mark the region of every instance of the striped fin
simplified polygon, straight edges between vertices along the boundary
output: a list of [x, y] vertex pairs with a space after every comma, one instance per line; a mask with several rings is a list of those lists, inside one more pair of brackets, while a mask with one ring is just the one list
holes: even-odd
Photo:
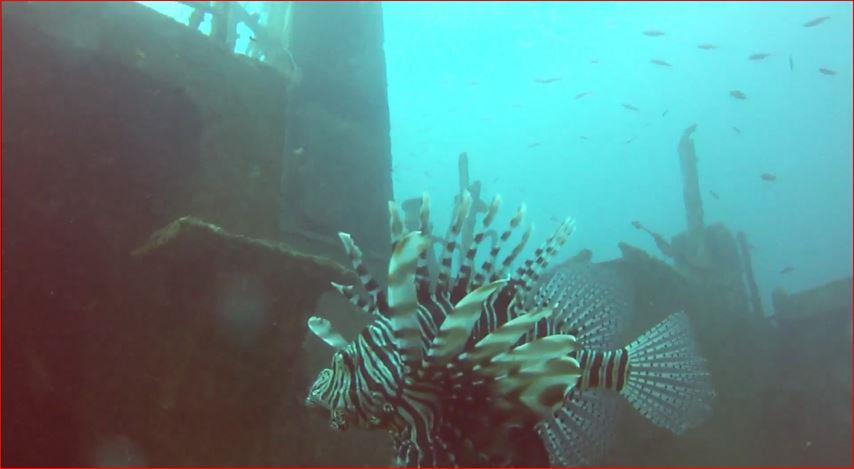
[[528, 293], [531, 289], [532, 285], [538, 280], [541, 272], [545, 269], [560, 247], [564, 245], [574, 230], [575, 223], [571, 218], [567, 218], [557, 229], [554, 234], [545, 241], [541, 247], [536, 250], [532, 259], [527, 260], [523, 266], [518, 269], [516, 277], [520, 280], [523, 292]]
[[454, 215], [447, 234], [445, 242], [445, 248], [443, 252], [437, 286], [442, 289], [447, 289], [449, 285], [453, 255], [457, 248], [457, 241], [464, 222], [469, 215], [472, 201], [471, 194], [466, 190], [455, 207]]
[[470, 336], [472, 328], [480, 317], [484, 301], [491, 295], [506, 284], [506, 280], [500, 280], [483, 286], [470, 293], [463, 298], [454, 306], [454, 310], [446, 317], [433, 341], [428, 355], [432, 362], [441, 364], [445, 363], [459, 352], [466, 344]]
[[549, 317], [554, 311], [548, 308], [544, 308], [527, 312], [504, 323], [474, 345], [471, 351], [461, 355], [459, 360], [471, 366], [476, 365], [507, 351], [535, 324], [542, 319]]
[[402, 238], [406, 231], [404, 225], [397, 203], [393, 200], [388, 202], [390, 232], [392, 245], [396, 244]]
[[368, 296], [362, 300], [369, 305], [369, 309], [373, 310], [375, 308], [381, 313], [387, 313], [385, 306], [385, 299], [379, 284], [369, 272], [363, 262], [361, 249], [354, 243], [351, 237], [348, 233], [340, 232], [338, 235], [350, 260], [352, 265], [358, 276], [361, 284]]
[[[436, 262], [432, 243], [429, 247], [422, 252], [418, 259], [416, 269], [416, 277], [418, 284], [420, 290], [428, 291], [432, 282], [431, 271], [431, 267], [435, 268]], [[430, 221], [430, 199], [428, 193], [424, 192], [422, 195], [422, 200], [420, 210], [420, 230], [423, 235], [429, 238], [431, 234], [432, 227]]]
[[418, 305], [415, 278], [416, 261], [429, 244], [429, 240], [418, 232], [413, 232], [404, 236], [394, 247], [389, 265], [388, 278], [388, 305], [390, 312], [390, 324], [395, 336], [395, 344], [408, 359], [420, 352], [420, 339], [417, 317]]
[[475, 367], [475, 371], [481, 374], [494, 377], [509, 373], [513, 373], [524, 367], [556, 357], [562, 357], [579, 348], [578, 342], [574, 336], [563, 334], [557, 334], [535, 340], [516, 347], [511, 351], [497, 355], [486, 364], [481, 367]]
[[355, 287], [351, 285], [344, 285], [333, 282], [330, 282], [333, 288], [337, 291], [351, 304], [355, 306], [362, 311], [369, 314], [372, 311], [371, 306], [366, 297], [358, 294]]
[[687, 316], [683, 311], [673, 314], [631, 343], [627, 348], [629, 355], [629, 370], [623, 394], [640, 413], [657, 425], [679, 434], [702, 423], [710, 417], [712, 412], [711, 402], [715, 395], [704, 360], [698, 355]]
[[510, 267], [526, 245], [531, 235], [535, 225], [531, 223], [520, 240], [508, 256], [504, 260], [500, 268], [493, 276], [504, 276]]
[[325, 342], [330, 346], [336, 349], [340, 349], [345, 347], [349, 344], [341, 335], [334, 330], [330, 322], [326, 319], [314, 316], [312, 316], [307, 320], [308, 327], [314, 334]]
[[556, 267], [540, 287], [544, 292], [541, 296], [545, 297], [555, 310], [551, 320], [558, 331], [575, 335], [587, 350], [608, 350], [623, 346], [620, 336], [632, 309], [630, 300], [631, 294], [629, 287], [614, 270], [602, 265], [571, 262]]
[[474, 235], [473, 240], [465, 256], [461, 265], [455, 290], [466, 292], [470, 291], [469, 284], [471, 279], [472, 267], [479, 248], [486, 234], [500, 207], [501, 199], [499, 195], [496, 195], [487, 210], [482, 222], [480, 231]]
[[570, 467], [589, 466], [599, 463], [614, 439], [613, 426], [617, 419], [618, 397], [613, 393], [592, 390], [580, 391], [576, 388], [567, 397], [562, 407], [551, 416], [538, 423], [535, 428], [549, 455], [549, 459], [552, 467]]
[[578, 362], [569, 356], [563, 355], [545, 359], [540, 359], [526, 363], [518, 372], [501, 377], [494, 382], [493, 387], [494, 391], [511, 399], [515, 397], [523, 405], [536, 414], [543, 418], [548, 417], [561, 405], [569, 391], [574, 387], [581, 372]]
[[510, 237], [515, 229], [520, 225], [524, 218], [526, 213], [526, 207], [524, 202], [519, 208], [514, 216], [510, 221], [508, 228], [504, 231], [498, 239], [493, 242], [488, 259], [482, 265], [480, 271], [476, 272], [474, 286], [480, 285], [489, 278], [496, 278], [492, 273], [496, 263], [498, 255], [506, 242]]

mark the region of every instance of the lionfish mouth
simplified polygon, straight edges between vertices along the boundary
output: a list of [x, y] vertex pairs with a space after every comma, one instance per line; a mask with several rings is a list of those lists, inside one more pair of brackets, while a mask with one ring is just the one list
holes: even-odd
[[[477, 230], [471, 195], [466, 191], [458, 199], [437, 259], [431, 229], [429, 196], [422, 196], [419, 230], [406, 230], [396, 203], [389, 203], [392, 248], [386, 289], [382, 289], [363, 264], [362, 252], [347, 233], [338, 233], [359, 280], [358, 285], [331, 285], [371, 321], [353, 341], [346, 341], [327, 320], [314, 316], [308, 319], [308, 329], [336, 350], [331, 367], [319, 373], [305, 404], [328, 411], [331, 427], [340, 431], [352, 425], [391, 431], [398, 466], [540, 465], [590, 465], [604, 450], [615, 407], [598, 393], [621, 394], [652, 422], [678, 433], [705, 420], [710, 412], [709, 400], [714, 396], [702, 358], [696, 354], [684, 313], [675, 314], [624, 348], [617, 343], [626, 303], [605, 274], [562, 267], [541, 282], [541, 275], [574, 230], [574, 222], [568, 218], [514, 272], [511, 268], [531, 237], [531, 224], [501, 261], [499, 256], [527, 213], [523, 203], [500, 236], [491, 228], [502, 201], [497, 195], [484, 211]], [[475, 266], [479, 249], [488, 237], [493, 241], [480, 266]], [[464, 227], [473, 234], [466, 246], [459, 240]], [[541, 453], [522, 447], [540, 440]]]

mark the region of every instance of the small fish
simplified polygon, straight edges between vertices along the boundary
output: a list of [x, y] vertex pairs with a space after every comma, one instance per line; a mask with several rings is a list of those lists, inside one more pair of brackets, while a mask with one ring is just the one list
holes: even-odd
[[622, 143], [624, 144], [629, 144], [634, 141], [636, 137], [632, 137], [627, 140]]
[[784, 275], [794, 271], [794, 268], [790, 266], [785, 266], [779, 273], [779, 274]]
[[730, 96], [736, 99], [743, 100], [747, 98], [745, 94], [742, 91], [738, 90], [731, 90], [729, 94], [730, 94]]
[[819, 17], [809, 21], [803, 24], [804, 27], [812, 27], [820, 24], [830, 18], [829, 16], [822, 16], [824, 17]]
[[748, 59], [754, 61], [762, 60], [766, 58], [772, 54], [768, 53], [754, 53], [749, 56]]
[[479, 82], [477, 81], [470, 81], [469, 84], [471, 86], [475, 86], [479, 85]]
[[657, 37], [665, 35], [665, 33], [661, 31], [657, 30], [648, 30], [643, 32], [644, 35], [651, 37]]
[[297, 156], [302, 155], [304, 152], [304, 147], [297, 147], [299, 148], [294, 149], [292, 153]]
[[718, 194], [711, 190], [709, 192], [712, 197], [719, 200], [719, 198]]
[[663, 117], [665, 116], [669, 113], [669, 109], [665, 109], [662, 113], [661, 116]]
[[583, 140], [589, 140], [589, 138], [587, 136], [581, 135], [579, 138]]
[[794, 68], [794, 66], [792, 54], [789, 54], [789, 64], [790, 70], [793, 70]]
[[836, 73], [836, 71], [829, 69], [823, 68], [819, 68], [819, 72], [826, 75], [835, 75]]
[[533, 142], [526, 147], [529, 148], [534, 148], [540, 146], [540, 142]]
[[718, 47], [716, 45], [707, 43], [703, 43], [696, 46], [700, 49], [705, 50], [710, 50], [715, 49]]
[[639, 111], [639, 109], [631, 104], [623, 103], [622, 106], [627, 109], [633, 111]]
[[774, 174], [768, 173], [764, 173], [760, 175], [760, 178], [766, 181], [772, 182], [777, 180], [777, 178]]
[[257, 41], [256, 37], [252, 36], [249, 37], [250, 41], [254, 42], [258, 42]]
[[635, 227], [635, 228], [640, 230], [643, 229], [643, 225], [639, 221], [635, 220], [630, 223]]
[[589, 63], [594, 64], [598, 64], [599, 62], [599, 60], [595, 59], [591, 59], [589, 62]]
[[574, 98], [576, 100], [580, 99], [590, 94], [592, 92], [586, 91], [576, 95]]
[[667, 67], [671, 67], [672, 65], [669, 63], [663, 60], [657, 59], [654, 59], [650, 60], [650, 63], [661, 66]]
[[540, 78], [534, 79], [535, 83], [546, 84], [552, 83], [562, 79], [562, 77], [551, 77], [547, 78]]
[[740, 136], [741, 134], [741, 132], [739, 128], [734, 126], [732, 126], [732, 130], [737, 134]]

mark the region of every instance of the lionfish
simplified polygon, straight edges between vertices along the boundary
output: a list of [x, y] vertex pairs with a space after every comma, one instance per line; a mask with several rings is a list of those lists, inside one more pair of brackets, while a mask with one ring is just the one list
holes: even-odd
[[[522, 223], [527, 211], [523, 203], [500, 236], [491, 228], [502, 201], [497, 195], [489, 205], [468, 248], [457, 242], [462, 228], [471, 213], [472, 197], [465, 191], [455, 202], [453, 216], [444, 240], [431, 234], [429, 197], [424, 194], [419, 212], [420, 230], [407, 231], [394, 202], [389, 202], [392, 245], [387, 289], [383, 290], [364, 265], [361, 251], [346, 232], [338, 234], [359, 278], [359, 285], [331, 285], [369, 318], [369, 324], [349, 343], [324, 318], [309, 317], [308, 329], [335, 349], [331, 367], [321, 371], [309, 391], [305, 404], [328, 412], [332, 429], [341, 431], [354, 426], [387, 431], [391, 435], [396, 465], [410, 467], [501, 466], [574, 466], [592, 463], [605, 452], [619, 396], [623, 396], [646, 418], [678, 435], [708, 419], [714, 394], [704, 360], [697, 354], [685, 312], [675, 313], [626, 346], [616, 343], [623, 308], [606, 278], [575, 268], [559, 268], [547, 276], [544, 269], [574, 230], [574, 221], [568, 218], [512, 275], [508, 275], [531, 235], [532, 224], [501, 262], [498, 256]], [[488, 237], [493, 243], [482, 265], [475, 267], [478, 250]], [[441, 260], [435, 258], [434, 243], [440, 244]]]

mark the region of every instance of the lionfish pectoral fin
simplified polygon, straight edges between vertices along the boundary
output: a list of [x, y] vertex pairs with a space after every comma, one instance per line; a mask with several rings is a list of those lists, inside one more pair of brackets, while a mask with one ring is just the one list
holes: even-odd
[[435, 363], [444, 363], [461, 351], [469, 339], [473, 327], [480, 317], [483, 305], [487, 298], [505, 285], [507, 280], [499, 280], [480, 287], [471, 292], [461, 299], [454, 307], [453, 311], [445, 318], [438, 331], [436, 336], [431, 344], [428, 356]]
[[705, 361], [697, 352], [687, 316], [683, 311], [672, 315], [642, 335], [626, 347], [629, 355], [628, 373], [622, 393], [642, 415], [657, 425], [679, 434], [706, 421], [712, 414], [711, 402], [715, 395]]
[[493, 358], [497, 355], [507, 351], [527, 332], [539, 321], [552, 316], [553, 310], [549, 308], [544, 308], [529, 311], [504, 323], [475, 344], [471, 351], [460, 355], [460, 361], [471, 366], [475, 366]]
[[329, 320], [320, 317], [312, 316], [307, 320], [308, 327], [314, 334], [330, 346], [336, 349], [340, 349], [345, 347], [349, 344], [339, 333], [334, 330]]
[[545, 446], [552, 467], [576, 467], [596, 464], [614, 440], [614, 424], [616, 420], [619, 402], [618, 396], [614, 392], [599, 390], [581, 390], [574, 388], [567, 397], [562, 406], [552, 415], [539, 422], [535, 428]]
[[543, 361], [529, 362], [516, 372], [496, 379], [493, 385], [495, 392], [506, 397], [515, 396], [518, 402], [540, 418], [545, 418], [553, 414], [564, 400], [567, 394], [575, 385], [581, 374], [581, 368], [576, 360], [567, 356], [562, 356], [557, 358], [551, 358]]
[[568, 358], [568, 354], [578, 349], [579, 345], [575, 337], [567, 334], [556, 334], [532, 341], [516, 347], [511, 351], [497, 355], [477, 370], [481, 374], [494, 377], [517, 372], [519, 370], [554, 359]]

